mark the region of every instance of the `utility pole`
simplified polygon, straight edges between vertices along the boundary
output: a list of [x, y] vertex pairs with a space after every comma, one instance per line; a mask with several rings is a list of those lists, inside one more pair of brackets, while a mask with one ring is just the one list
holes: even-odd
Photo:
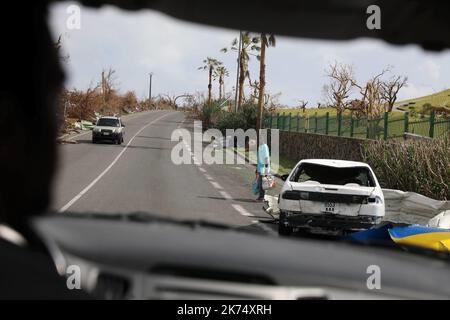
[[239, 44], [238, 49], [237, 72], [236, 77], [235, 96], [235, 112], [237, 112], [238, 97], [239, 85], [240, 66], [241, 60], [242, 41], [242, 31], [239, 31]]
[[151, 102], [152, 92], [152, 80], [153, 72], [152, 72], [150, 73], [149, 74], [149, 103]]

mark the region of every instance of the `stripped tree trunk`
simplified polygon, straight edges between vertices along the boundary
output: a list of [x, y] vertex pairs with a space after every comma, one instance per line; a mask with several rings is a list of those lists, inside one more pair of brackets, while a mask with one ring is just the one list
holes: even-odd
[[212, 91], [212, 80], [213, 66], [210, 66], [209, 69], [209, 76], [208, 93], [208, 105], [211, 105]]
[[240, 65], [239, 84], [239, 89], [238, 106], [237, 107], [238, 111], [241, 106], [244, 99], [244, 84], [246, 76], [246, 72], [244, 64], [245, 63], [242, 52], [240, 58]]
[[265, 34], [261, 34], [261, 40], [260, 63], [260, 69], [259, 92], [258, 100], [257, 121], [257, 130], [258, 144], [259, 142], [259, 132], [262, 127], [262, 122], [264, 101], [265, 81], [265, 70], [266, 66], [265, 63], [265, 59], [267, 43], [267, 39]]
[[222, 100], [223, 95], [224, 97], [223, 90], [223, 83], [224, 83], [222, 74], [220, 74], [219, 79], [219, 101]]

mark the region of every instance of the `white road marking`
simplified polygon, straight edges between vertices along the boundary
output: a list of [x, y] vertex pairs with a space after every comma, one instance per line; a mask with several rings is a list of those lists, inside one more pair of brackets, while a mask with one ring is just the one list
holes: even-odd
[[274, 230], [263, 223], [259, 222], [261, 223], [258, 224], [260, 228], [261, 228], [265, 231], [272, 234], [276, 234], [276, 232]]
[[245, 209], [241, 206], [237, 204], [231, 204], [232, 207], [242, 215], [247, 216], [254, 216], [250, 213]]
[[[204, 177], [214, 186], [214, 188], [218, 189], [220, 194], [225, 200], [232, 201], [233, 199], [230, 194], [226, 192], [220, 184], [216, 182], [212, 176], [210, 176], [197, 160], [189, 145], [188, 145], [186, 141], [183, 141], [186, 147], [190, 154], [193, 161], [197, 166], [199, 171], [203, 173]], [[240, 214], [247, 217], [253, 217], [255, 216], [240, 205], [232, 203], [231, 206]], [[276, 232], [274, 230], [257, 220], [251, 220], [251, 223], [258, 226], [264, 231], [270, 234], [276, 235]], [[235, 155], [240, 158], [245, 161], [245, 157], [239, 154]], [[231, 152], [230, 150], [226, 149], [226, 152]], [[232, 151], [233, 156], [236, 154]], [[236, 167], [234, 168], [241, 169], [240, 167]]]
[[219, 190], [223, 190], [222, 186], [218, 183], [214, 181], [210, 181], [210, 182], [213, 186], [215, 188]]
[[173, 113], [168, 113], [148, 123], [139, 130], [129, 141], [123, 149], [105, 170], [78, 194], [59, 210], [59, 212], [64, 212], [69, 208], [76, 202], [85, 194], [104, 176], [115, 164], [121, 157], [138, 134], [139, 134], [145, 129], [152, 124], [167, 116], [172, 114]]
[[232, 198], [230, 194], [229, 194], [225, 191], [220, 191], [219, 193], [227, 200], [232, 200]]

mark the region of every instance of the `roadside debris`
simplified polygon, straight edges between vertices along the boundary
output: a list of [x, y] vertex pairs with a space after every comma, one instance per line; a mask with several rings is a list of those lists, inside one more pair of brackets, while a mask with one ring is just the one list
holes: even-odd
[[89, 121], [82, 120], [81, 122], [77, 122], [74, 124], [76, 129], [85, 130], [92, 130], [94, 126], [93, 122]]
[[446, 211], [450, 210], [450, 201], [444, 201], [436, 200], [414, 192], [405, 192], [400, 190], [386, 189], [382, 189], [386, 204], [386, 216], [389, 220], [413, 224], [426, 225], [429, 219], [434, 217]]
[[450, 229], [450, 210], [447, 210], [440, 213], [428, 221], [428, 222], [427, 226], [430, 227], [446, 229]]
[[74, 140], [71, 140], [67, 138], [64, 136], [57, 138], [57, 143], [62, 144], [78, 144], [78, 142]]

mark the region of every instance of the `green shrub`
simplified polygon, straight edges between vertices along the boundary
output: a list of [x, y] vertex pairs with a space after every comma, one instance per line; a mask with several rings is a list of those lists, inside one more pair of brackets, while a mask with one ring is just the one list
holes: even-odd
[[226, 129], [242, 129], [246, 130], [247, 124], [244, 114], [245, 113], [239, 112], [236, 113], [232, 112], [223, 112], [220, 117], [219, 117], [215, 127], [224, 133]]
[[240, 111], [242, 114], [246, 122], [246, 127], [244, 128], [245, 130], [249, 128], [256, 128], [257, 109], [257, 105], [251, 104], [244, 104], [243, 106], [242, 104]]
[[[217, 128], [223, 132], [227, 129], [240, 129], [247, 130], [252, 128], [255, 129], [256, 127], [257, 109], [257, 105], [248, 103], [241, 106], [237, 113], [233, 112], [229, 112], [223, 111], [218, 107], [218, 104], [212, 104], [212, 106], [204, 106], [201, 115], [202, 122], [205, 129], [210, 128]], [[264, 109], [263, 118], [268, 115], [268, 112]]]
[[212, 103], [211, 105], [205, 104], [202, 108], [199, 116], [202, 123], [204, 129], [207, 129], [211, 127], [214, 127], [219, 117], [220, 117], [221, 111], [220, 105], [217, 103]]
[[422, 108], [421, 113], [421, 114], [428, 115], [430, 114], [433, 109], [433, 106], [429, 103], [425, 103]]
[[[247, 104], [249, 103], [242, 105], [240, 112], [242, 112], [246, 121], [247, 125], [245, 129], [254, 128], [255, 130], [256, 126], [257, 114], [257, 105], [253, 104]], [[263, 119], [270, 116], [270, 114], [265, 108], [263, 111]]]
[[362, 150], [363, 159], [373, 168], [383, 188], [388, 188], [416, 192], [435, 199], [446, 200], [450, 200], [450, 139], [437, 140], [428, 141], [415, 141], [399, 142], [391, 141], [387, 142], [381, 141], [368, 141], [363, 145]]

